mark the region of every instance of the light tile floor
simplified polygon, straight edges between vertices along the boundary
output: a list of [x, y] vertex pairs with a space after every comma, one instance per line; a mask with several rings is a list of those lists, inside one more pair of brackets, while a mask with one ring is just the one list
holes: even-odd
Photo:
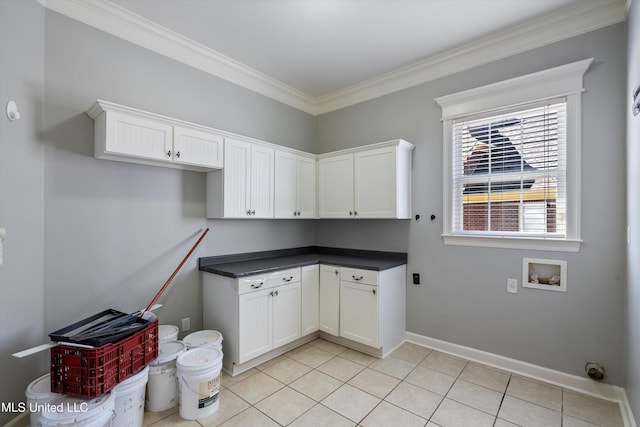
[[394, 426], [461, 427], [511, 427], [515, 426], [566, 427], [623, 427], [622, 418], [617, 404], [457, 358], [410, 343], [405, 343], [385, 359], [378, 359], [324, 340], [318, 339], [233, 378], [223, 372], [219, 408], [214, 415], [195, 421], [187, 421], [180, 418], [177, 407], [161, 413], [145, 412], [144, 425], [157, 427], [192, 426], [256, 427], [261, 426], [339, 427], [343, 426], [384, 427]]

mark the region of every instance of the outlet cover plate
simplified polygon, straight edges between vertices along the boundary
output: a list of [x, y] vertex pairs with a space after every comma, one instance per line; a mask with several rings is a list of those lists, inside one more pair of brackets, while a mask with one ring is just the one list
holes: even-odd
[[517, 279], [507, 279], [507, 292], [510, 293], [516, 293], [518, 292], [517, 285], [518, 287], [518, 283]]

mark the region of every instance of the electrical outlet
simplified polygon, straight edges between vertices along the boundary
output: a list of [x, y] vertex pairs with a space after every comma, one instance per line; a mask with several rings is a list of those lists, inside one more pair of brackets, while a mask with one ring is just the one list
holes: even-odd
[[186, 318], [182, 319], [182, 331], [189, 331], [190, 329], [190, 318]]
[[518, 283], [517, 279], [507, 279], [507, 292], [510, 293], [517, 293], [518, 291], [517, 286], [518, 288]]
[[412, 274], [413, 280], [413, 284], [416, 285], [420, 285], [420, 274], [418, 273], [414, 273]]

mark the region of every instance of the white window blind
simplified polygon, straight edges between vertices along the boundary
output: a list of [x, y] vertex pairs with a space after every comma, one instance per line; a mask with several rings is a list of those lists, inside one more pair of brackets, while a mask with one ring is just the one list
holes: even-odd
[[555, 100], [529, 104], [515, 108], [457, 118], [452, 121], [452, 155], [451, 176], [453, 186], [451, 232], [455, 234], [507, 237], [565, 238], [567, 232], [566, 215], [567, 211], [566, 194], [566, 137], [567, 133], [566, 98], [560, 98]]

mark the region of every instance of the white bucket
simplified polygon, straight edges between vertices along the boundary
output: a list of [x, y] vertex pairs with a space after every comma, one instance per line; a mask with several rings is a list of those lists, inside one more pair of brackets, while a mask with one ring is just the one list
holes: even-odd
[[177, 340], [178, 338], [179, 329], [178, 326], [172, 325], [158, 325], [158, 339], [160, 343]]
[[181, 341], [172, 341], [160, 343], [158, 347], [158, 358], [149, 365], [149, 379], [147, 384], [146, 405], [146, 409], [151, 412], [160, 412], [174, 407], [179, 403], [178, 388], [178, 381], [176, 363], [176, 359], [187, 350], [187, 346]]
[[145, 403], [145, 393], [149, 370], [147, 365], [143, 370], [122, 382], [112, 389], [112, 392], [115, 396], [115, 415], [113, 421], [114, 425], [118, 427], [138, 427], [142, 426], [143, 422]]
[[213, 330], [202, 330], [190, 334], [183, 338], [183, 342], [187, 345], [189, 350], [196, 348], [203, 347], [208, 347], [217, 349], [222, 351], [222, 345], [223, 337], [221, 333], [217, 331]]
[[184, 419], [193, 420], [210, 416], [217, 410], [219, 405], [220, 377], [222, 365], [222, 352], [214, 348], [203, 347], [187, 351], [177, 358], [176, 362], [180, 396], [180, 402], [179, 414]]
[[51, 392], [50, 374], [47, 374], [40, 377], [29, 384], [25, 392], [28, 406], [27, 409], [30, 413], [30, 427], [37, 427], [40, 414], [42, 412], [43, 404], [61, 396], [61, 395]]
[[44, 404], [45, 408], [40, 415], [38, 421], [38, 426], [47, 427], [105, 427], [112, 426], [112, 420], [114, 409], [115, 397], [112, 393], [108, 393], [102, 396], [92, 399], [87, 399], [65, 396], [60, 397]]

